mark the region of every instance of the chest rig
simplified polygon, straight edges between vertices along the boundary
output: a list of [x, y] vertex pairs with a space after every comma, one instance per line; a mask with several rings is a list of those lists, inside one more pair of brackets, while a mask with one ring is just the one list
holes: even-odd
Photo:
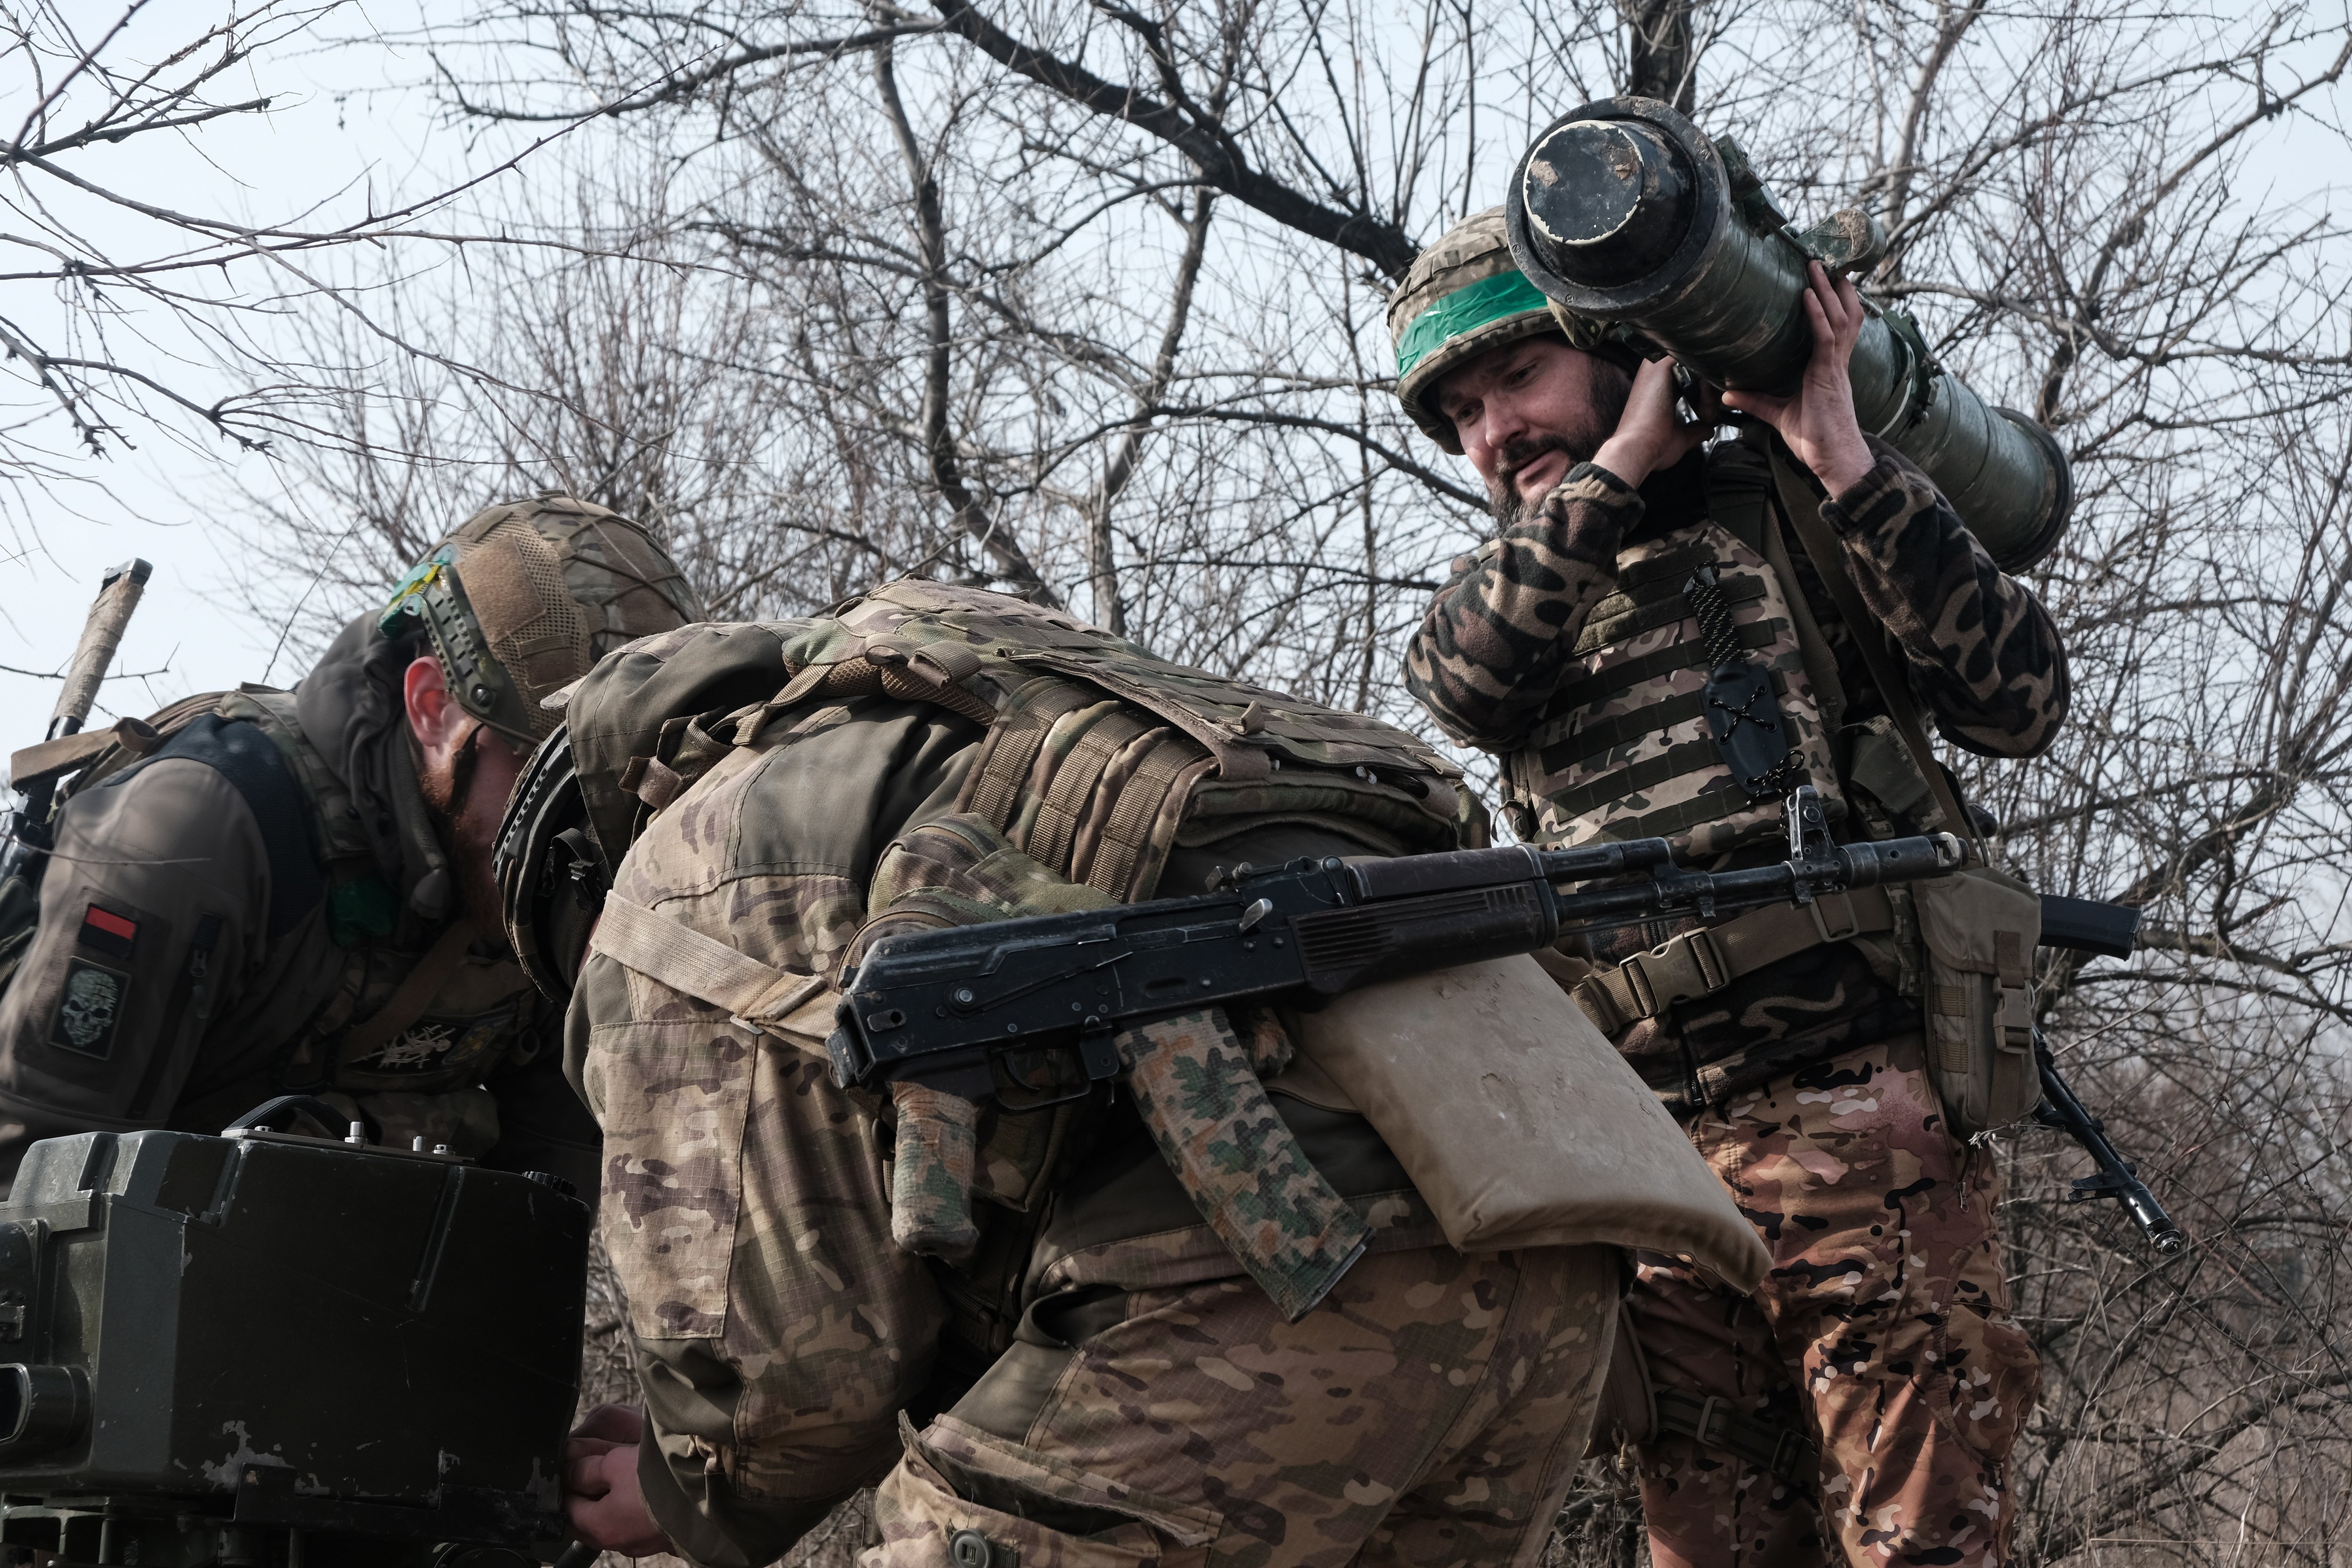
[[1837, 721], [1823, 696], [1834, 687], [1809, 661], [1806, 642], [1817, 641], [1769, 508], [1767, 471], [1742, 452], [1709, 459], [1706, 516], [1621, 551], [1616, 590], [1597, 604], [1576, 638], [1565, 676], [1523, 746], [1505, 759], [1507, 811], [1527, 837], [1549, 846], [1651, 837], [1669, 838], [1681, 855], [1701, 859], [1770, 839], [1784, 831], [1780, 803], [1788, 789], [1811, 783], [1833, 816], [1843, 813], [1843, 793], [1829, 742]]
[[[421, 931], [377, 867], [352, 794], [299, 727], [293, 693], [249, 684], [235, 691], [192, 697], [153, 716], [151, 753], [201, 717], [249, 725], [269, 741], [309, 807], [305, 825], [315, 879], [322, 883], [323, 914], [340, 963], [331, 978], [316, 984], [322, 999], [278, 1058], [278, 1075], [284, 1088], [369, 1093], [399, 1090], [435, 1094], [481, 1080], [535, 1021], [541, 1003], [520, 969], [508, 961], [475, 958], [467, 950], [477, 934], [460, 923]], [[75, 787], [87, 788], [138, 763], [125, 752], [101, 757]], [[273, 860], [273, 880], [285, 880], [289, 870]]]

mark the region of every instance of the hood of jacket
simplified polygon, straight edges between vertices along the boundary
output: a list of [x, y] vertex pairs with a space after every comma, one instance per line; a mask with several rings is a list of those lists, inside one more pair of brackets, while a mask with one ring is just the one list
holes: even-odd
[[420, 791], [403, 698], [403, 677], [409, 664], [423, 652], [419, 637], [387, 638], [376, 627], [377, 616], [366, 613], [348, 624], [296, 688], [296, 713], [307, 739], [351, 792], [380, 872], [418, 918], [437, 924], [455, 905], [446, 850]]

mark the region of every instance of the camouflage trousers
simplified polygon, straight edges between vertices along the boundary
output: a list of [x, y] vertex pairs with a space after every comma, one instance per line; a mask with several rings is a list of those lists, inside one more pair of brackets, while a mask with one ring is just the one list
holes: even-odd
[[1994, 1215], [1999, 1184], [1991, 1158], [1948, 1135], [1915, 1037], [1863, 1047], [1733, 1096], [1719, 1114], [1703, 1111], [1688, 1126], [1695, 1142], [1762, 1233], [1776, 1265], [1752, 1300], [1726, 1291], [1671, 1258], [1642, 1256], [1628, 1310], [1656, 1384], [1731, 1402], [1737, 1410], [1812, 1435], [1822, 1452], [1819, 1490], [1675, 1436], [1640, 1450], [1643, 1505], [1657, 1568], [1799, 1568], [1841, 1558], [1859, 1568], [1915, 1563], [1997, 1568], [2007, 1560], [2012, 1505], [2006, 1485], [2008, 1458], [2039, 1387], [2039, 1365], [2028, 1337], [2012, 1324]]
[[1438, 1247], [1366, 1256], [1302, 1321], [1287, 1324], [1257, 1287], [1237, 1279], [1131, 1293], [1112, 1304], [1114, 1321], [1046, 1357], [1000, 1361], [982, 1386], [1007, 1373], [1018, 1387], [992, 1391], [991, 1432], [951, 1411], [919, 1433], [903, 1428], [907, 1454], [877, 1490], [876, 1543], [860, 1557], [861, 1568], [1134, 1568], [1162, 1563], [1205, 1568], [1339, 1568], [1349, 1563], [1418, 1568], [1534, 1563], [1585, 1446], [1607, 1361], [1622, 1272], [1616, 1249], [1588, 1247], [1471, 1257]]

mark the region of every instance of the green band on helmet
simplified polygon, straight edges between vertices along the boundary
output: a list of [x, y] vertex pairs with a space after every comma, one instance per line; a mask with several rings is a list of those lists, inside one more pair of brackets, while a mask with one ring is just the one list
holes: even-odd
[[1521, 272], [1515, 269], [1488, 278], [1445, 296], [1418, 316], [1405, 331], [1398, 346], [1398, 374], [1402, 376], [1452, 339], [1491, 321], [1547, 309], [1547, 297]]

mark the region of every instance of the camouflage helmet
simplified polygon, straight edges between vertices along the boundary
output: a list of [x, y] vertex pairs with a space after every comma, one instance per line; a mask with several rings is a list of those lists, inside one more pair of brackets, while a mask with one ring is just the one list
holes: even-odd
[[528, 754], [561, 721], [541, 700], [583, 676], [604, 655], [635, 639], [703, 618], [701, 607], [676, 565], [639, 525], [603, 507], [550, 490], [535, 499], [489, 506], [452, 531], [401, 579], [378, 623], [381, 632], [397, 638], [421, 627], [429, 634], [451, 692], [464, 709]]
[[1417, 426], [1451, 454], [1463, 451], [1453, 423], [1427, 400], [1444, 374], [1488, 350], [1536, 334], [1564, 336], [1572, 345], [1632, 368], [1641, 355], [1622, 328], [1571, 314], [1546, 297], [1517, 267], [1509, 249], [1503, 208], [1498, 206], [1470, 216], [1419, 256], [1388, 302], [1389, 323], [1398, 356], [1398, 397]]

